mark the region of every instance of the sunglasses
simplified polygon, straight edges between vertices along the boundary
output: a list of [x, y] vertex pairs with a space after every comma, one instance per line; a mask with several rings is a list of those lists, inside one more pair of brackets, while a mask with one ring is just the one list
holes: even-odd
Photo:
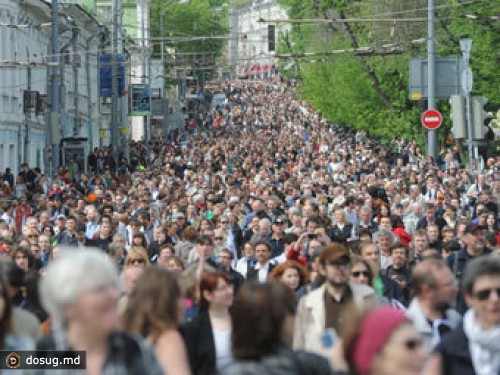
[[369, 272], [367, 271], [355, 271], [350, 274], [355, 278], [357, 278], [361, 276], [362, 275], [366, 278], [370, 277], [369, 276]]
[[222, 240], [225, 238], [221, 237], [214, 237], [215, 240]]
[[406, 348], [407, 349], [411, 351], [416, 349], [422, 346], [423, 345], [422, 340], [418, 338], [413, 338], [415, 339], [410, 339], [405, 342], [404, 345]]
[[222, 221], [219, 223], [224, 224], [228, 224], [228, 222], [226, 221]]
[[143, 259], [132, 259], [134, 260], [130, 260], [130, 264], [144, 264], [147, 262]]
[[500, 288], [493, 288], [491, 289], [485, 289], [478, 291], [474, 293], [476, 297], [479, 301], [484, 301], [489, 299], [491, 294], [494, 292], [498, 295], [496, 296], [500, 298]]

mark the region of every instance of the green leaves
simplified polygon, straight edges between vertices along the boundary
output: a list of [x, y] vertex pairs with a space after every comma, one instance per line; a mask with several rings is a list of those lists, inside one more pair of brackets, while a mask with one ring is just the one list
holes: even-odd
[[[303, 58], [294, 57], [293, 62], [300, 68], [287, 70], [284, 74], [295, 74], [301, 81], [301, 88], [305, 97], [331, 121], [368, 130], [372, 133], [389, 139], [396, 135], [423, 141], [418, 102], [408, 100], [409, 59], [415, 57], [426, 57], [426, 44], [412, 45], [411, 40], [427, 37], [427, 2], [419, 0], [366, 0], [362, 1], [332, 0], [279, 0], [289, 12], [289, 18], [295, 19], [314, 18], [335, 18], [343, 14], [347, 20], [348, 29], [340, 22], [328, 24], [318, 22], [293, 24], [286, 43], [280, 38], [278, 53], [296, 54], [305, 52], [326, 53], [326, 55]], [[459, 39], [466, 37], [473, 38], [473, 43], [470, 64], [474, 74], [474, 94], [481, 94], [489, 99], [487, 110], [496, 110], [500, 105], [500, 76], [498, 72], [500, 37], [500, 24], [493, 17], [498, 10], [499, 0], [488, 3], [450, 0], [436, 0], [436, 57], [460, 56]], [[387, 44], [395, 44], [402, 54], [359, 57], [352, 52], [332, 55], [332, 51], [352, 48], [353, 37], [359, 47], [370, 47], [379, 52]], [[449, 128], [449, 108], [446, 100], [437, 100], [437, 105], [444, 115], [445, 123], [439, 130], [438, 136], [443, 140]], [[279, 64], [281, 70], [292, 61], [283, 59]], [[388, 110], [384, 97], [388, 97], [394, 111]], [[370, 71], [374, 73], [379, 87], [374, 86], [374, 77], [368, 76]], [[374, 21], [353, 22], [349, 19], [361, 19]], [[391, 21], [377, 22], [381, 18]], [[408, 23], [402, 19], [415, 19]]]

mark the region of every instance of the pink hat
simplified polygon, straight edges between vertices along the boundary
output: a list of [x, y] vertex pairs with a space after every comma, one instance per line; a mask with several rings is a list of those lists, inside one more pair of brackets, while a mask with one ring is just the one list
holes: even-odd
[[369, 312], [362, 321], [358, 336], [353, 348], [352, 356], [353, 362], [360, 375], [365, 375], [369, 373], [372, 362], [374, 358], [380, 351], [387, 342], [394, 331], [402, 324], [409, 321], [404, 312], [389, 306], [380, 306]]

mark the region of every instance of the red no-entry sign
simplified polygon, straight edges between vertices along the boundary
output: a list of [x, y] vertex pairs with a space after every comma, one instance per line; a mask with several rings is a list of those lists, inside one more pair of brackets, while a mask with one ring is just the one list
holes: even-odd
[[437, 129], [442, 123], [442, 116], [440, 112], [436, 110], [432, 109], [428, 110], [427, 110], [422, 114], [421, 121], [423, 126], [428, 129], [431, 130]]

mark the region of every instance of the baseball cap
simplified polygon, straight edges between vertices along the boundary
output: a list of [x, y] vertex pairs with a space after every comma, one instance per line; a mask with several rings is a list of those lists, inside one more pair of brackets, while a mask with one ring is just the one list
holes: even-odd
[[59, 214], [57, 217], [57, 219], [61, 219], [66, 220], [66, 216], [62, 214]]
[[285, 222], [283, 218], [279, 217], [275, 219], [273, 223], [274, 224], [285, 224]]

